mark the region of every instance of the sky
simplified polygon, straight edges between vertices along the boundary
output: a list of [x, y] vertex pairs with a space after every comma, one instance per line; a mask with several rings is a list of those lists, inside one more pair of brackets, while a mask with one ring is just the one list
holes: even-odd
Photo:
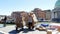
[[43, 10], [48, 10], [48, 9], [52, 10], [53, 9], [55, 4], [57, 0], [0, 0], [0, 15], [12, 15], [10, 14], [14, 11], [24, 11], [29, 12], [35, 8], [39, 8]]

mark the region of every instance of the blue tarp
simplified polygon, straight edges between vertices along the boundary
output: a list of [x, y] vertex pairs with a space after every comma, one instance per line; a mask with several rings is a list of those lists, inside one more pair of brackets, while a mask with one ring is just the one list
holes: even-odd
[[41, 24], [41, 26], [45, 27], [49, 26], [49, 24]]

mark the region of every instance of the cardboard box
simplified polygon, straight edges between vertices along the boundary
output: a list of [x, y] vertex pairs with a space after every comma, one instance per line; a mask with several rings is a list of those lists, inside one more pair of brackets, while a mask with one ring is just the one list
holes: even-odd
[[47, 31], [47, 34], [52, 34], [52, 31]]
[[60, 32], [60, 28], [56, 29], [59, 31], [57, 32]]

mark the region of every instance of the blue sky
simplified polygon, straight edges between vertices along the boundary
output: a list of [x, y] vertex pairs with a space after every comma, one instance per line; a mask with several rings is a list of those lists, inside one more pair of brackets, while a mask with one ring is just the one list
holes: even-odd
[[51, 9], [52, 10], [53, 9], [55, 4], [57, 0], [0, 0], [0, 15], [9, 15], [14, 11], [23, 11], [21, 10], [28, 12], [34, 9], [35, 8], [39, 8], [43, 10]]

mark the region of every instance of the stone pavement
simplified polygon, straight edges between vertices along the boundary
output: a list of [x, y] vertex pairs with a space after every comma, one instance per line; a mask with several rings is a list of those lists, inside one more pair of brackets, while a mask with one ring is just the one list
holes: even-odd
[[15, 29], [15, 25], [10, 25], [12, 26], [8, 26], [0, 28], [0, 32], [1, 32], [5, 34], [46, 34], [46, 32], [44, 31], [32, 30], [25, 29], [22, 31], [18, 31], [18, 33]]
[[[1, 33], [8, 34], [48, 34], [46, 33], [48, 32], [44, 31], [32, 30], [25, 29], [22, 31], [16, 31], [15, 29], [15, 25], [11, 25], [4, 27], [0, 28], [0, 33], [3, 32]], [[57, 32], [55, 31], [51, 34], [55, 34]], [[50, 23], [52, 24], [56, 24], [57, 26], [57, 23]], [[59, 25], [60, 25], [60, 24], [59, 23]], [[60, 33], [59, 32], [59, 34], [60, 34]]]

